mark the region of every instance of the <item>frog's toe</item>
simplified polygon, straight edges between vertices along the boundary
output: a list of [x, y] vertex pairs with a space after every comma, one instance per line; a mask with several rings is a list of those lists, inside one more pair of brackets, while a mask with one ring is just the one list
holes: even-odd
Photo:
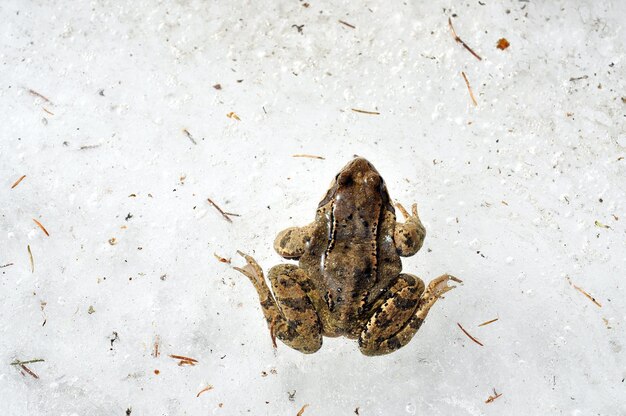
[[409, 214], [402, 204], [398, 202], [397, 201], [395, 205], [401, 213], [405, 219], [405, 220], [409, 218], [410, 216]]
[[242, 252], [243, 251], [237, 250], [237, 254], [238, 254], [241, 256], [249, 263], [257, 264], [257, 262], [252, 257], [247, 254]]

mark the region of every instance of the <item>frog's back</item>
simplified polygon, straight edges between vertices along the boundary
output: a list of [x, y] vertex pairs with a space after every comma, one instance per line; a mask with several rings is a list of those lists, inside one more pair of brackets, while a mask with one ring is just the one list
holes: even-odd
[[355, 336], [353, 330], [359, 323], [371, 304], [381, 295], [382, 288], [388, 287], [389, 282], [398, 275], [401, 269], [401, 263], [393, 241], [393, 235], [395, 224], [395, 215], [384, 182], [376, 170], [365, 159], [359, 159], [365, 162], [355, 166], [348, 165], [337, 177], [326, 198], [320, 203], [314, 224], [314, 229], [308, 252], [303, 255], [300, 262], [325, 298], [329, 308], [335, 332]]

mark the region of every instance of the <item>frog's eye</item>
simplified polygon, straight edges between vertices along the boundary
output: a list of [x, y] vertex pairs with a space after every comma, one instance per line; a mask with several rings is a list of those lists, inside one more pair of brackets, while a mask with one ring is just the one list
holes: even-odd
[[381, 180], [380, 176], [377, 174], [373, 172], [369, 172], [365, 175], [364, 180], [364, 182], [371, 185], [376, 186], [380, 184]]
[[339, 184], [343, 186], [347, 186], [351, 185], [354, 181], [352, 175], [346, 174], [342, 175], [338, 175], [338, 176], [337, 180]]

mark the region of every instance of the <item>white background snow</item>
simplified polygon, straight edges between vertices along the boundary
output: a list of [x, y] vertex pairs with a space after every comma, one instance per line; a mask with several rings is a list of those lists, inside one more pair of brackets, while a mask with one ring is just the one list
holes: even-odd
[[[625, 1], [376, 1], [355, 2], [297, 1], [50, 1], [4, 0], [0, 5], [0, 266], [0, 303], [0, 415], [294, 415], [306, 404], [305, 415], [399, 415], [609, 415], [626, 414], [625, 292], [626, 248], [626, 96]], [[383, 175], [393, 199], [408, 205], [416, 201], [429, 235], [419, 254], [403, 260], [404, 270], [428, 280], [448, 271], [466, 282], [437, 304], [411, 343], [392, 355], [373, 358], [361, 355], [354, 340], [326, 338], [320, 352], [307, 357], [280, 344], [275, 352], [251, 283], [228, 265], [217, 261], [214, 252], [241, 265], [236, 249], [252, 253], [266, 270], [283, 260], [271, 250], [274, 237], [282, 228], [309, 223], [334, 174], [356, 154], [367, 157]], [[484, 59], [480, 61], [452, 39], [447, 20], [451, 16], [458, 35]], [[237, 216], [228, 224], [207, 201], [207, 197]], [[27, 365], [39, 380], [10, 363], [39, 358], [46, 361]], [[197, 366], [179, 366], [169, 353], [193, 357]], [[479, 105], [472, 105], [461, 71], [466, 73]], [[480, 347], [460, 331], [458, 322], [485, 345]], [[511, 43], [506, 51], [495, 48], [503, 36]], [[325, 160], [291, 157], [300, 153], [323, 156]], [[352, 108], [381, 112], [378, 116], [353, 112]], [[503, 396], [485, 404], [494, 389]], [[594, 296], [600, 308], [573, 286]], [[36, 219], [50, 232], [48, 238], [32, 219]], [[31, 248], [35, 266], [32, 273], [27, 247]], [[161, 356], [151, 356], [158, 338]], [[497, 322], [481, 327], [477, 324], [498, 317]], [[214, 389], [195, 396], [209, 384]]]

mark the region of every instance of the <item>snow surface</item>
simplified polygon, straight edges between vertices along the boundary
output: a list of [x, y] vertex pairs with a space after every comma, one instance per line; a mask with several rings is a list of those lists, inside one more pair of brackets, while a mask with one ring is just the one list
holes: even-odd
[[[478, 1], [334, 2], [285, 0], [270, 2], [4, 0], [0, 5], [0, 266], [0, 311], [0, 415], [294, 415], [307, 403], [304, 415], [432, 415], [626, 415], [625, 271], [626, 267], [626, 92], [626, 1]], [[215, 253], [241, 265], [236, 249], [252, 253], [266, 270], [282, 260], [272, 250], [273, 237], [284, 227], [307, 224], [333, 176], [355, 154], [367, 157], [385, 177], [392, 198], [403, 203], [417, 202], [429, 235], [420, 254], [404, 260], [404, 270], [429, 280], [448, 271], [466, 282], [437, 304], [411, 343], [392, 355], [373, 358], [361, 355], [355, 341], [327, 338], [318, 354], [305, 356], [280, 344], [274, 352], [252, 285], [228, 265], [217, 261]], [[457, 34], [484, 59], [480, 62], [451, 37], [447, 19], [452, 17]], [[240, 216], [228, 224], [206, 200]], [[27, 365], [39, 380], [10, 363], [40, 358], [46, 361]], [[197, 366], [179, 366], [169, 353], [196, 358]], [[465, 72], [479, 104], [473, 107], [461, 71]], [[485, 345], [480, 347], [461, 332], [457, 322]], [[502, 36], [511, 43], [504, 52], [495, 46]], [[325, 160], [291, 157], [299, 153], [323, 156]], [[353, 112], [352, 108], [381, 112], [378, 116]], [[494, 389], [503, 396], [485, 404]], [[36, 219], [50, 232], [48, 238], [32, 219]], [[575, 287], [594, 296], [600, 308]], [[157, 338], [161, 356], [152, 357]], [[477, 324], [498, 317], [498, 321], [482, 327]], [[32, 272], [27, 245], [35, 259]]]

